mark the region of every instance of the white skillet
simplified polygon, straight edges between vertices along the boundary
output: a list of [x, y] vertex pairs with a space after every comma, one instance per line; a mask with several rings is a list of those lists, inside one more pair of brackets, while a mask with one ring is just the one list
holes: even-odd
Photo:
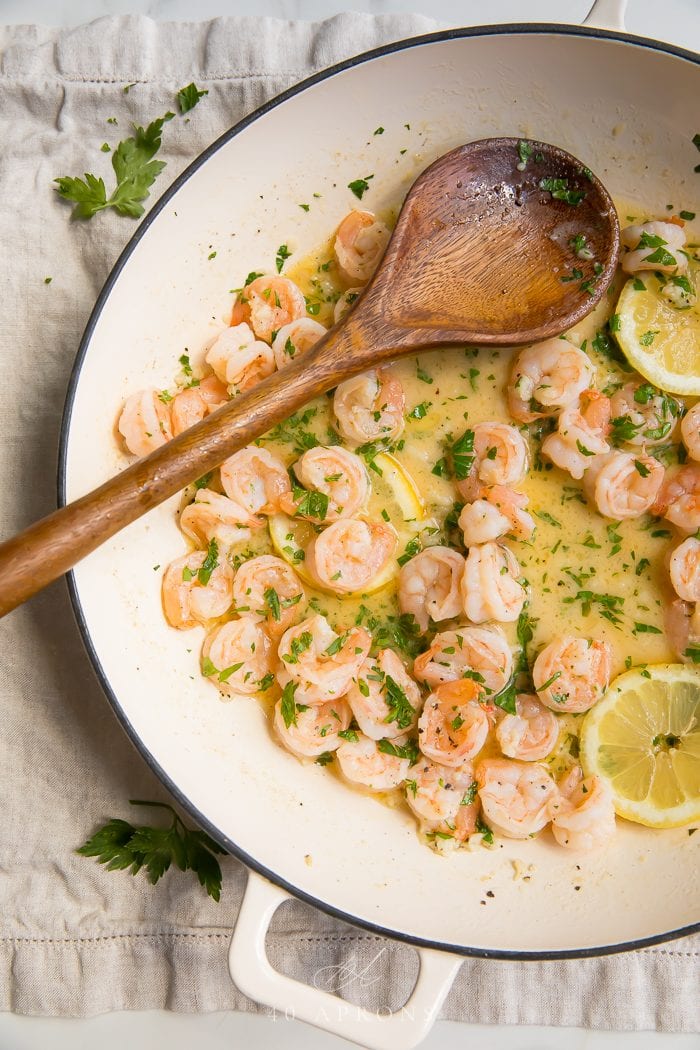
[[[73, 603], [90, 656], [117, 716], [148, 763], [197, 822], [251, 868], [251, 874], [229, 953], [232, 977], [248, 996], [374, 1048], [413, 1047], [431, 1027], [464, 955], [541, 960], [622, 951], [697, 930], [700, 907], [697, 842], [682, 829], [657, 834], [623, 822], [611, 848], [589, 856], [574, 855], [540, 840], [441, 858], [419, 843], [411, 817], [348, 790], [318, 767], [303, 767], [271, 740], [260, 705], [252, 698], [224, 705], [198, 673], [199, 629], [186, 636], [167, 627], [161, 612], [157, 566], [184, 551], [171, 500], [122, 532], [76, 567], [70, 582]], [[103, 288], [82, 341], [68, 393], [62, 435], [59, 479], [61, 502], [75, 499], [125, 466], [111, 427], [126, 394], [145, 385], [168, 386], [185, 346], [196, 363], [211, 335], [226, 323], [230, 293], [251, 268], [269, 268], [281, 239], [293, 245], [298, 258], [325, 239], [354, 201], [346, 187], [352, 179], [375, 174], [362, 203], [375, 211], [394, 203], [428, 163], [458, 143], [495, 135], [519, 135], [556, 143], [586, 161], [614, 195], [638, 198], [661, 214], [669, 201], [700, 212], [698, 155], [690, 140], [697, 130], [700, 62], [695, 54], [626, 35], [620, 22], [624, 0], [598, 0], [585, 27], [530, 25], [455, 30], [393, 44], [338, 65], [278, 97], [224, 135], [183, 174], [143, 221]], [[337, 999], [272, 971], [265, 954], [265, 934], [273, 913], [289, 892], [346, 920], [420, 947], [419, 979], [404, 1010], [387, 1018], [344, 1009]], [[535, 865], [530, 881], [514, 880], [513, 860]], [[307, 215], [298, 208], [314, 192], [322, 194]], [[480, 904], [487, 887], [496, 894], [487, 908]], [[594, 19], [619, 31], [592, 29]]]

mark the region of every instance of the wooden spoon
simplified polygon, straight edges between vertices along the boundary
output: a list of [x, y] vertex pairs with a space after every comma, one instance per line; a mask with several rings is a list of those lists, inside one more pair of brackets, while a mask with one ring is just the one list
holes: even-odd
[[458, 344], [517, 346], [554, 337], [579, 322], [600, 300], [613, 278], [619, 253], [619, 225], [613, 203], [600, 181], [577, 159], [553, 145], [510, 138], [497, 138], [468, 143], [439, 158], [422, 173], [408, 193], [382, 262], [352, 311], [308, 352], [103, 485], [0, 545], [1, 616], [50, 583], [115, 533], [261, 435], [310, 400], [354, 374], [392, 358], [427, 348]]

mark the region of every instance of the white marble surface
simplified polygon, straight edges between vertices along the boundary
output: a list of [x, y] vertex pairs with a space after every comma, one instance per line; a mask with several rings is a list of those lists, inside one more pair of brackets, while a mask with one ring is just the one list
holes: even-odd
[[[169, 1050], [191, 1050], [193, 1043], [214, 1050], [238, 1046], [260, 1050], [338, 1050], [351, 1044], [292, 1020], [233, 1013], [192, 1016], [155, 1012], [109, 1014], [87, 1020], [18, 1017], [10, 1014], [0, 1014], [0, 1050], [34, 1050], [39, 1047], [57, 1050], [121, 1050], [125, 1045], [134, 1050], [167, 1045]], [[165, 0], [0, 0], [0, 24], [37, 23], [66, 27], [109, 14], [144, 13], [160, 20], [199, 20], [226, 14], [254, 14], [315, 20], [349, 8], [377, 13], [415, 10], [453, 25], [523, 21], [581, 22], [593, 0], [491, 0], [487, 8], [478, 0], [284, 0]], [[472, 1050], [556, 1050], [565, 1045], [568, 1050], [698, 1050], [699, 1040], [695, 1035], [662, 1035], [655, 1033], [613, 1033], [587, 1032], [577, 1029], [486, 1027], [439, 1021], [423, 1045], [423, 1050], [454, 1050], [467, 1046]], [[630, 32], [673, 42], [700, 51], [700, 0], [630, 0], [626, 23]]]

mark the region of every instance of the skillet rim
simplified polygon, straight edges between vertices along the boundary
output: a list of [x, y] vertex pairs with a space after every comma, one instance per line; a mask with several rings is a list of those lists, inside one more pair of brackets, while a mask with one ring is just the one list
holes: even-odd
[[[357, 65], [400, 51], [429, 44], [464, 38], [516, 35], [557, 35], [609, 40], [668, 54], [700, 66], [700, 55], [672, 44], [633, 35], [625, 32], [551, 23], [513, 23], [448, 29], [392, 42], [348, 58], [312, 75], [273, 97], [225, 132], [188, 165], [151, 208], [123, 249], [101, 289], [86, 325], [69, 378], [59, 436], [57, 487], [58, 507], [66, 506], [69, 437], [75, 399], [82, 369], [99, 318], [116, 281], [140, 241], [156, 218], [178, 191], [218, 150], [255, 121], [282, 103], [311, 87]], [[387, 927], [342, 910], [297, 887], [249, 854], [211, 823], [178, 787], [141, 740], [111, 686], [93, 644], [81, 603], [73, 570], [65, 574], [70, 600], [82, 640], [98, 680], [116, 717], [135, 748], [182, 809], [223, 848], [247, 867], [303, 902], [345, 922], [380, 936], [416, 947], [444, 951], [464, 957], [525, 961], [548, 961], [598, 957], [649, 947], [700, 932], [700, 921], [677, 929], [634, 940], [588, 948], [542, 951], [513, 951], [498, 949], [483, 949], [420, 937]]]

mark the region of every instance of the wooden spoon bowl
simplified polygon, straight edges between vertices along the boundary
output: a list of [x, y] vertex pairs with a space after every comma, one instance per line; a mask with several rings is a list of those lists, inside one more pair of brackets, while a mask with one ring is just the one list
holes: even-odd
[[602, 184], [580, 161], [554, 146], [511, 138], [494, 138], [466, 144], [439, 158], [416, 180], [405, 201], [382, 262], [349, 314], [308, 352], [86, 496], [59, 510], [0, 545], [1, 616], [50, 583], [111, 536], [257, 438], [308, 401], [347, 378], [391, 358], [440, 345], [473, 344], [514, 347], [558, 335], [582, 319], [602, 297], [614, 276], [619, 252], [619, 227], [614, 205]]

